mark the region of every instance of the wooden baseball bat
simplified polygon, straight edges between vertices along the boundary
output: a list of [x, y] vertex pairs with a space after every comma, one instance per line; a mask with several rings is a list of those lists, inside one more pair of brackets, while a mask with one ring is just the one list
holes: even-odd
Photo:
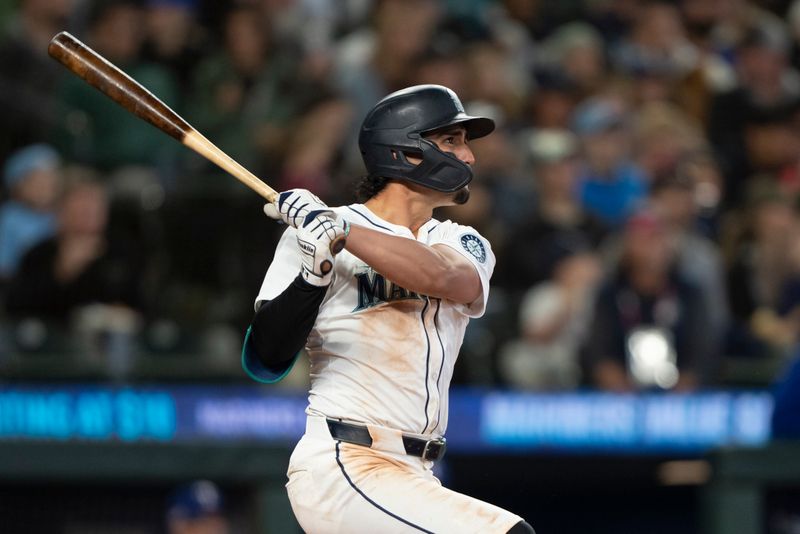
[[231, 158], [194, 128], [158, 98], [121, 70], [69, 33], [64, 31], [53, 37], [48, 48], [49, 55], [60, 62], [70, 70], [92, 86], [138, 117], [158, 128], [229, 173], [270, 202], [276, 198], [277, 194], [274, 190]]
[[[242, 166], [210, 141], [158, 98], [121, 70], [69, 33], [64, 30], [53, 37], [48, 46], [48, 53], [75, 74], [133, 114], [158, 128], [229, 173], [268, 201], [273, 202], [277, 197], [277, 192]], [[337, 253], [346, 245], [343, 237], [331, 243], [331, 251]]]

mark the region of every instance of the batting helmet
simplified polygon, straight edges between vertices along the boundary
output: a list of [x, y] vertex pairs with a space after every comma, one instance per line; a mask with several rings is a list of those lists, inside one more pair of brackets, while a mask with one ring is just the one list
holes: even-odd
[[[495, 129], [494, 121], [485, 117], [475, 117], [467, 115], [458, 97], [452, 90], [440, 85], [417, 85], [392, 93], [376, 104], [363, 121], [359, 136], [359, 145], [369, 177], [407, 180], [443, 192], [454, 192], [468, 184], [472, 178], [471, 168], [454, 155], [441, 150], [433, 143], [424, 138], [425, 134], [453, 125], [465, 126], [467, 139], [476, 139], [487, 135]], [[421, 163], [414, 165], [407, 160], [406, 153], [422, 159]]]

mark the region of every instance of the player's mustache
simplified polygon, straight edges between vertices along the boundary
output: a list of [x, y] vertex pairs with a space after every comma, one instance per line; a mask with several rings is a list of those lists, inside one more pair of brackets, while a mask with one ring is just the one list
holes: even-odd
[[468, 184], [454, 193], [453, 202], [457, 205], [463, 205], [469, 200], [470, 196], [470, 190]]

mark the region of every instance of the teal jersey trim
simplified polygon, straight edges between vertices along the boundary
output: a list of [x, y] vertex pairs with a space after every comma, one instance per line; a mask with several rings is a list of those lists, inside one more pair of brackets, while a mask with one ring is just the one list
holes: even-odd
[[296, 353], [294, 357], [289, 361], [283, 369], [271, 369], [264, 366], [255, 353], [251, 340], [252, 325], [248, 327], [242, 348], [242, 367], [249, 377], [258, 382], [266, 384], [271, 384], [279, 382], [290, 372], [298, 358], [300, 352]]

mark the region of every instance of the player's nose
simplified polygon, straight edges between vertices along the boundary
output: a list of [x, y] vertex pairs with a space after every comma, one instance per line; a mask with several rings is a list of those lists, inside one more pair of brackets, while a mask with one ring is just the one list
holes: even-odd
[[474, 155], [472, 151], [468, 145], [463, 145], [457, 150], [456, 155], [459, 160], [469, 165], [473, 165], [475, 163], [475, 159]]

